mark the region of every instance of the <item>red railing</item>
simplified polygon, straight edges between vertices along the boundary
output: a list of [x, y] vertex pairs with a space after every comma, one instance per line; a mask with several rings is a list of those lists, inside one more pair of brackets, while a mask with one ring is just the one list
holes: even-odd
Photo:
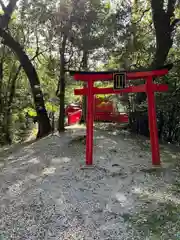
[[[124, 113], [120, 113], [116, 111], [118, 110], [114, 108], [113, 103], [112, 101], [107, 100], [103, 100], [96, 98], [95, 99], [94, 116], [94, 120], [97, 121], [108, 122], [127, 123], [129, 122], [128, 114]], [[68, 119], [68, 125], [71, 125], [79, 123], [82, 117], [82, 110], [81, 106], [74, 106], [68, 105], [65, 111]]]

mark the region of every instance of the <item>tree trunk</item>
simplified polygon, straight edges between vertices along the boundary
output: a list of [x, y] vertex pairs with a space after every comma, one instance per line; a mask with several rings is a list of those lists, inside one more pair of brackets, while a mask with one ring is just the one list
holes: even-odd
[[172, 142], [173, 138], [173, 131], [175, 127], [174, 125], [174, 121], [176, 113], [176, 104], [173, 104], [171, 112], [169, 113], [170, 117], [169, 115], [168, 127], [169, 125], [168, 132], [167, 141], [170, 142]]
[[[3, 99], [2, 92], [3, 78], [3, 60], [1, 60], [0, 65], [0, 118], [2, 113], [3, 113], [2, 108], [3, 110]], [[1, 118], [0, 121], [1, 123]]]
[[[81, 122], [86, 122], [86, 118], [87, 106], [87, 97], [88, 96], [84, 95], [82, 97], [82, 111], [83, 109], [82, 113], [82, 117]], [[88, 67], [88, 52], [87, 50], [83, 50], [82, 66], [83, 70], [86, 71], [87, 71]], [[87, 83], [84, 81], [83, 86], [84, 88], [87, 87]]]
[[[167, 58], [170, 48], [172, 47], [173, 41], [172, 35], [173, 27], [171, 24], [171, 19], [174, 15], [174, 6], [170, 6], [172, 7], [171, 10], [169, 5], [166, 13], [163, 7], [163, 3], [161, 6], [161, 1], [153, 0], [151, 0], [151, 4], [153, 16], [153, 20], [156, 34], [156, 51], [154, 61], [152, 62], [152, 66], [156, 68], [162, 66], [165, 62]], [[172, 0], [172, 5], [174, 0]]]
[[158, 129], [159, 129], [158, 133], [159, 139], [161, 139], [162, 141], [163, 136], [164, 122], [164, 116], [162, 111], [161, 110], [159, 114], [159, 118]]
[[2, 88], [4, 75], [3, 70], [3, 60], [2, 58], [0, 65], [0, 96], [0, 114], [1, 120], [0, 118], [1, 133], [2, 137], [1, 138], [1, 144], [6, 145], [6, 144], [10, 144], [12, 143], [10, 134], [8, 130], [9, 130], [7, 126], [7, 114], [8, 110], [7, 103], [8, 95], [8, 91], [6, 91], [5, 97], [4, 94], [2, 96]]
[[[156, 40], [156, 50], [155, 54], [154, 59], [151, 65], [153, 68], [157, 68], [163, 66], [167, 58], [170, 49], [171, 49], [173, 42], [172, 32], [173, 32], [175, 26], [174, 23], [171, 23], [171, 19], [174, 15], [175, 0], [173, 0], [169, 1], [168, 7], [167, 11], [164, 10], [163, 1], [151, 0], [151, 5], [153, 17], [153, 21], [155, 30]], [[136, 103], [139, 104], [146, 100], [146, 94], [144, 93], [137, 93]]]
[[36, 113], [37, 111], [38, 125], [38, 131], [37, 138], [41, 138], [41, 137], [45, 136], [51, 132], [51, 127], [49, 119], [46, 110], [42, 93], [38, 76], [36, 71], [30, 60], [26, 54], [23, 50], [20, 44], [14, 40], [12, 36], [2, 29], [0, 27], [0, 37], [2, 37], [4, 41], [2, 42], [6, 45], [17, 55], [22, 66], [29, 80], [35, 105]]
[[60, 84], [60, 95], [59, 93], [60, 99], [60, 107], [59, 116], [58, 127], [58, 131], [61, 132], [65, 131], [65, 64], [66, 66], [65, 57], [65, 50], [67, 39], [67, 37], [64, 33], [62, 44], [62, 46], [60, 50], [60, 76], [59, 80]]
[[0, 66], [0, 133], [1, 137], [0, 140], [0, 144], [2, 145], [6, 144], [4, 133], [4, 114], [5, 112], [3, 108], [4, 106], [4, 99], [2, 91], [3, 79], [4, 74], [3, 73], [3, 59], [1, 59]]
[[[173, 32], [177, 19], [172, 22], [172, 18], [174, 17], [175, 4], [176, 0], [169, 0], [168, 3], [167, 10], [164, 9], [164, 1], [156, 0], [151, 0], [151, 5], [153, 17], [153, 21], [156, 35], [156, 50], [155, 54], [154, 59], [151, 65], [153, 68], [157, 68], [163, 66], [167, 58], [170, 49], [171, 49], [173, 42], [172, 32]], [[146, 93], [137, 93], [136, 98], [136, 104], [140, 104], [147, 99]]]
[[5, 139], [8, 144], [12, 144], [12, 142], [10, 130], [11, 121], [12, 111], [12, 104], [14, 99], [15, 93], [16, 81], [21, 70], [21, 65], [20, 65], [12, 79], [10, 90], [9, 98], [7, 102], [7, 110], [5, 120]]

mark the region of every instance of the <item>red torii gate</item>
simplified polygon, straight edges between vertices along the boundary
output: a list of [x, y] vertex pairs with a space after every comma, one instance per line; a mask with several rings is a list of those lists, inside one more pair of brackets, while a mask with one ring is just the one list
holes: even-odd
[[[87, 87], [82, 89], [75, 89], [74, 91], [75, 95], [87, 95], [87, 109], [86, 132], [86, 165], [93, 165], [93, 127], [94, 101], [94, 94], [110, 94], [131, 93], [146, 92], [147, 96], [148, 104], [148, 110], [149, 126], [151, 147], [152, 157], [152, 165], [160, 165], [160, 159], [159, 146], [158, 135], [156, 114], [155, 99], [154, 92], [163, 92], [168, 90], [168, 85], [164, 84], [154, 84], [153, 81], [154, 78], [166, 75], [170, 71], [169, 65], [157, 70], [151, 70], [131, 72], [88, 72], [74, 71], [70, 71], [70, 74], [73, 75], [75, 80], [86, 81], [87, 83]], [[94, 81], [109, 81], [114, 79], [114, 88], [100, 88], [94, 87]], [[142, 79], [146, 80], [146, 83], [138, 86], [130, 86], [126, 87], [127, 80], [134, 80], [137, 79]]]

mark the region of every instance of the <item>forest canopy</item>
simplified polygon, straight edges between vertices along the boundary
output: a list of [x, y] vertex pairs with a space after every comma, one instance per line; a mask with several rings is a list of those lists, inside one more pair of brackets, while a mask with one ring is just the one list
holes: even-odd
[[[156, 68], [170, 62], [175, 65], [168, 76], [155, 80], [169, 85], [169, 92], [156, 94], [157, 111], [159, 130], [159, 137], [170, 142], [180, 142], [180, 127], [179, 123], [180, 115], [180, 66], [179, 56], [180, 30], [179, 26], [180, 14], [179, 0], [137, 0], [131, 1], [127, 0], [121, 1], [85, 0], [63, 0], [59, 1], [49, 0], [0, 0], [0, 35], [1, 39], [0, 48], [0, 144], [9, 144], [26, 139], [34, 127], [33, 121], [37, 121], [38, 125], [37, 138], [45, 136], [52, 131], [52, 112], [55, 119], [55, 127], [60, 131], [64, 131], [65, 125], [65, 105], [79, 101], [80, 97], [74, 96], [73, 89], [79, 85], [68, 75], [67, 70], [104, 70], [137, 69], [143, 67], [151, 67]], [[135, 108], [136, 121], [143, 125], [147, 110], [146, 96], [142, 94], [137, 94], [133, 96]], [[139, 110], [144, 115], [139, 118]], [[136, 132], [142, 130], [136, 128]]]

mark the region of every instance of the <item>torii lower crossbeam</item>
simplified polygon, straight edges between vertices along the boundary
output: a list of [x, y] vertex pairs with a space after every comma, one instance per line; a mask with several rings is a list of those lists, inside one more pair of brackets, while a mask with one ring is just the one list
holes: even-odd
[[107, 81], [112, 80], [115, 73], [109, 72], [71, 72], [75, 80], [87, 81], [87, 87], [82, 89], [75, 89], [74, 91], [75, 95], [86, 95], [87, 98], [86, 135], [86, 165], [93, 165], [93, 132], [94, 110], [94, 94], [113, 94], [139, 92], [144, 92], [147, 94], [148, 106], [148, 112], [149, 126], [151, 146], [152, 156], [152, 165], [160, 165], [160, 159], [159, 146], [157, 124], [154, 92], [163, 92], [168, 90], [168, 86], [165, 84], [154, 84], [152, 78], [165, 75], [168, 73], [168, 69], [165, 69], [149, 71], [141, 72], [132, 72], [126, 73], [126, 80], [131, 80], [141, 78], [145, 79], [147, 83], [137, 86], [132, 86], [126, 87], [122, 89], [117, 90], [112, 88], [100, 88], [94, 87], [94, 81]]

